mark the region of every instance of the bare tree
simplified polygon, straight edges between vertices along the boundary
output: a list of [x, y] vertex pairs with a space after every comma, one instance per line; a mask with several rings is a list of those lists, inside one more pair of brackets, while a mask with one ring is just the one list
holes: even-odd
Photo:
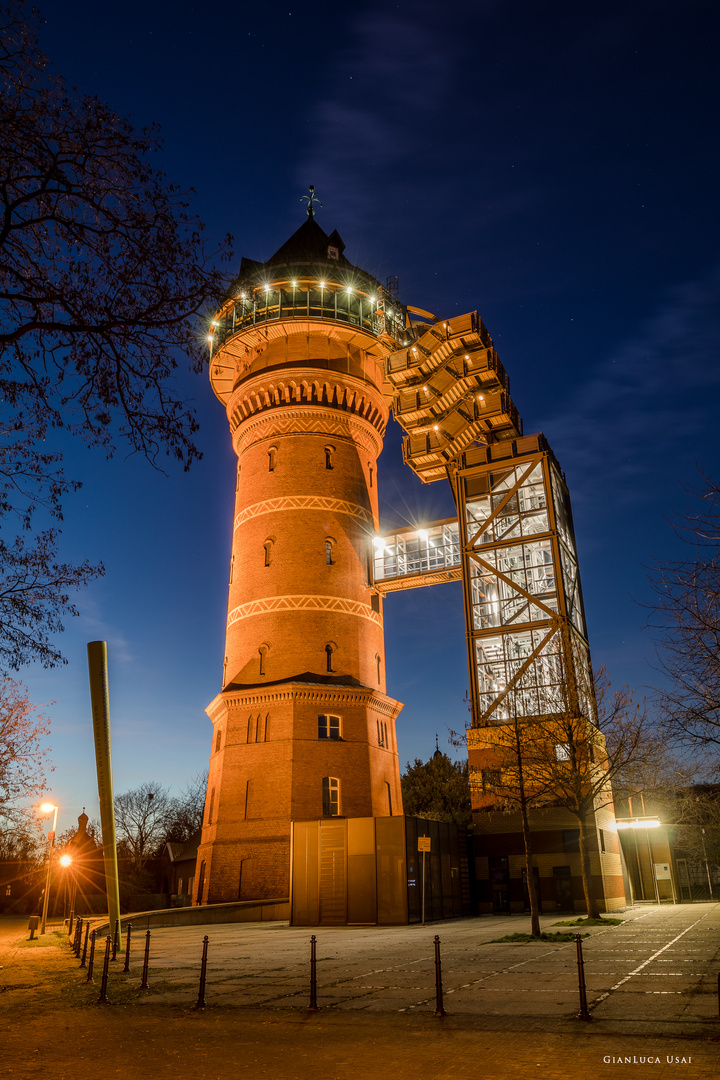
[[168, 818], [171, 810], [171, 800], [167, 789], [154, 782], [147, 782], [114, 798], [115, 818], [119, 852], [130, 858], [136, 871], [142, 871], [149, 859], [159, 855], [165, 842]]
[[171, 799], [165, 826], [165, 840], [181, 843], [188, 842], [202, 826], [207, 784], [207, 773], [198, 773], [193, 776], [180, 795]]
[[534, 809], [548, 805], [548, 790], [533, 765], [538, 757], [536, 745], [539, 727], [535, 718], [520, 716], [511, 698], [508, 702], [509, 718], [502, 723], [474, 730], [472, 734], [474, 748], [482, 750], [487, 766], [484, 770], [470, 767], [470, 784], [486, 812], [520, 813], [525, 859], [525, 871], [531, 922], [531, 935], [538, 938], [541, 932], [539, 923], [540, 905], [534, 870], [533, 842], [530, 815]]
[[[593, 680], [585, 664], [561, 662], [563, 671], [558, 680], [555, 711], [541, 717], [510, 716], [510, 720], [472, 733], [480, 741], [485, 730], [488, 754], [494, 755], [497, 774], [488, 791], [488, 805], [512, 811], [520, 811], [525, 845], [527, 878], [532, 912], [531, 874], [532, 852], [531, 810], [553, 806], [565, 808], [577, 820], [582, 884], [589, 919], [601, 917], [593, 885], [590, 855], [595, 811], [612, 804], [612, 782], [616, 779], [626, 784], [631, 775], [637, 791], [648, 765], [656, 761], [663, 744], [643, 704], [636, 704], [628, 687], [612, 693], [603, 669]], [[471, 775], [471, 784], [489, 787], [487, 778]], [[569, 642], [563, 656], [571, 655]]]
[[44, 741], [49, 732], [48, 722], [32, 704], [22, 683], [6, 677], [0, 679], [0, 826], [5, 833], [17, 830], [23, 835], [32, 828], [27, 804], [41, 795], [46, 789], [47, 758], [48, 750]]
[[720, 486], [704, 475], [701, 486], [691, 492], [698, 499], [696, 512], [679, 519], [675, 529], [688, 546], [687, 558], [656, 567], [651, 579], [655, 594], [650, 621], [657, 643], [660, 670], [668, 684], [658, 692], [663, 727], [668, 737], [684, 748], [694, 751], [704, 748], [712, 753], [711, 768], [716, 774], [720, 767]]
[[[174, 381], [182, 357], [196, 373], [206, 365], [207, 341], [198, 320], [224, 290], [219, 263], [230, 256], [227, 241], [207, 251], [202, 242], [202, 224], [191, 214], [188, 198], [151, 163], [161, 146], [157, 126], [138, 131], [96, 98], [84, 97], [68, 87], [40, 51], [33, 25], [38, 15], [19, 0], [0, 7], [0, 519], [6, 519], [0, 550], [0, 661], [11, 667], [35, 660], [49, 666], [63, 661], [49, 637], [62, 629], [62, 616], [76, 614], [68, 595], [102, 570], [86, 561], [75, 567], [57, 560], [57, 548], [63, 496], [79, 486], [64, 476], [61, 457], [47, 440], [59, 428], [111, 453], [121, 445], [156, 462], [166, 456], [188, 467], [197, 456], [195, 415]], [[55, 523], [33, 535], [35, 508], [42, 507]], [[8, 520], [16, 517], [17, 537], [8, 536]]]

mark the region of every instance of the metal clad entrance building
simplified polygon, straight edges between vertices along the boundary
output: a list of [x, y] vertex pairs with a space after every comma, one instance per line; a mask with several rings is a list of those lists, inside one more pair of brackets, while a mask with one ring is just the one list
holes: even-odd
[[291, 923], [295, 925], [399, 925], [422, 922], [422, 858], [418, 852], [418, 836], [431, 837], [431, 849], [425, 860], [425, 920], [446, 919], [470, 914], [470, 901], [466, 830], [453, 824], [401, 816], [306, 821], [293, 823], [291, 890]]

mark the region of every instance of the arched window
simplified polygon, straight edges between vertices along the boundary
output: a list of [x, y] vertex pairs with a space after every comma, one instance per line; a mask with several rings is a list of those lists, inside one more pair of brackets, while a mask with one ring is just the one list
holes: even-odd
[[332, 459], [335, 452], [335, 447], [331, 445], [327, 445], [324, 449], [325, 455], [325, 468], [329, 470], [333, 469]]
[[269, 648], [267, 644], [263, 644], [258, 648], [259, 658], [259, 672], [260, 676], [265, 676], [266, 674], [267, 655], [269, 651]]
[[198, 890], [196, 903], [198, 905], [202, 904], [204, 891], [206, 868], [206, 862], [203, 860], [200, 865], [198, 877]]
[[391, 790], [389, 782], [385, 781], [385, 785], [388, 805], [388, 810], [389, 816], [392, 816], [392, 799]]
[[239, 490], [240, 482], [241, 465], [239, 463], [237, 468], [236, 475], [236, 492]]
[[272, 554], [272, 550], [274, 543], [273, 539], [267, 538], [263, 545], [264, 549], [264, 563], [265, 567], [269, 567], [271, 564]]
[[268, 468], [269, 472], [275, 471], [277, 451], [277, 446], [271, 446], [268, 450]]
[[215, 788], [212, 788], [209, 806], [208, 815], [208, 824], [211, 824], [213, 818], [215, 799]]
[[373, 484], [373, 468], [368, 465], [369, 481], [369, 486], [372, 490]]
[[380, 654], [376, 653], [375, 656], [376, 665], [377, 673], [377, 681], [379, 685], [381, 682], [381, 659]]
[[327, 673], [331, 673], [334, 671], [333, 662], [333, 655], [336, 649], [335, 643], [330, 642], [325, 645], [326, 661], [326, 669]]
[[323, 816], [338, 816], [340, 812], [340, 782], [337, 778], [325, 777], [322, 781], [322, 798]]
[[335, 542], [332, 538], [329, 537], [325, 539], [325, 551], [326, 565], [333, 565], [334, 561], [333, 557]]
[[222, 733], [219, 729], [216, 735], [215, 746], [215, 753], [219, 752], [221, 748], [222, 740]]
[[235, 557], [233, 554], [231, 558], [230, 570], [229, 583], [233, 583], [234, 571], [234, 563]]

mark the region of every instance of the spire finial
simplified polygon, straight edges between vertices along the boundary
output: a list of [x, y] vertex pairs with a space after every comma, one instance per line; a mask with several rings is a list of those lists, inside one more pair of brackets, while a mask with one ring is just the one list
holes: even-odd
[[317, 198], [314, 185], [309, 185], [309, 196], [302, 196], [300, 201], [307, 201], [307, 213], [310, 218], [314, 217], [314, 206], [316, 202], [318, 206], [322, 207], [323, 205]]

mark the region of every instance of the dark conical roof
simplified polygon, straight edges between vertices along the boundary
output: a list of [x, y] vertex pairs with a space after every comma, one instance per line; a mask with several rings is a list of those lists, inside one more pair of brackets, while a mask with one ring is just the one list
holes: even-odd
[[328, 249], [334, 247], [337, 251], [336, 261], [342, 265], [351, 266], [343, 254], [345, 246], [336, 230], [328, 236], [314, 218], [309, 216], [303, 224], [267, 261], [265, 265], [273, 265], [298, 262], [302, 263], [324, 261], [330, 257]]

